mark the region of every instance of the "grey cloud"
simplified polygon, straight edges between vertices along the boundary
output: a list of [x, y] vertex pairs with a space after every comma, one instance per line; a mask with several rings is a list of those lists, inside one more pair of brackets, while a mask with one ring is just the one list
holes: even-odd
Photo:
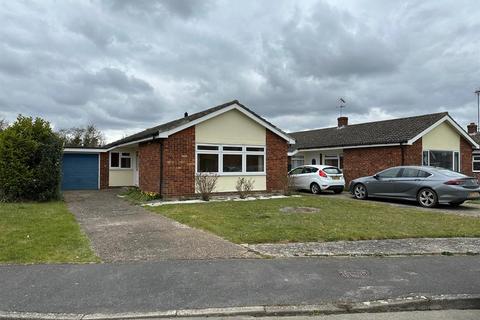
[[477, 118], [473, 90], [480, 85], [479, 48], [480, 10], [474, 1], [462, 0], [456, 3], [404, 1], [400, 2], [368, 0], [313, 0], [302, 2], [280, 1], [138, 1], [58, 2], [46, 0], [27, 4], [20, 2], [6, 2], [0, 9], [0, 55], [0, 113], [11, 120], [19, 113], [45, 117], [58, 127], [96, 123], [101, 129], [111, 132], [129, 132], [180, 117], [184, 111], [194, 112], [231, 99], [238, 99], [286, 130], [298, 130], [335, 124], [338, 113], [338, 97], [347, 99], [346, 113], [353, 122], [447, 110], [463, 125]]

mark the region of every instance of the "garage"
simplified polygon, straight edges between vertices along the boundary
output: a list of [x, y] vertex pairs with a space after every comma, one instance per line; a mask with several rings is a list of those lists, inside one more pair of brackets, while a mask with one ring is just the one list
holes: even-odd
[[64, 153], [63, 157], [62, 174], [62, 190], [86, 190], [99, 189], [99, 153]]

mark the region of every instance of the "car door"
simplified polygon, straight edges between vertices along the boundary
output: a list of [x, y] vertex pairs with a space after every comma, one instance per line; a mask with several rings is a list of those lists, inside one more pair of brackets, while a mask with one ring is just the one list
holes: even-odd
[[302, 173], [300, 174], [299, 175], [299, 185], [301, 189], [308, 189], [310, 188], [310, 184], [312, 169], [311, 167], [303, 167]]
[[419, 183], [421, 179], [419, 176], [420, 174], [420, 170], [413, 168], [403, 168], [399, 175], [399, 177], [395, 179], [394, 186], [394, 193], [396, 197], [407, 198], [412, 198], [413, 194], [415, 199]]
[[292, 180], [292, 183], [295, 188], [296, 189], [300, 189], [302, 188], [300, 184], [301, 180], [301, 174], [303, 170], [303, 167], [300, 167], [296, 168], [291, 171], [290, 171], [289, 175]]
[[377, 174], [370, 180], [366, 184], [367, 190], [369, 195], [373, 196], [390, 197], [394, 196], [394, 184], [402, 168], [391, 168], [383, 171]]

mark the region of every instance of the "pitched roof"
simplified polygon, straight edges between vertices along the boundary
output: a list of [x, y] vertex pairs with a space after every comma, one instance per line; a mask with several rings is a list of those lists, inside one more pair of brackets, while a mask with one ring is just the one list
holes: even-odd
[[199, 112], [172, 121], [155, 126], [134, 134], [105, 145], [103, 148], [108, 149], [120, 145], [136, 141], [147, 138], [156, 136], [160, 133], [170, 131], [193, 122], [220, 110], [225, 109], [231, 106], [236, 105], [242, 108], [272, 128], [285, 136], [290, 138], [289, 135], [266, 120], [242, 104], [238, 100], [234, 100]]
[[334, 127], [289, 133], [296, 139], [296, 144], [290, 147], [290, 151], [298, 149], [332, 148], [337, 147], [375, 145], [388, 144], [405, 143], [419, 134], [449, 114], [446, 112], [437, 113], [411, 117], [380, 121], [358, 124], [348, 125], [342, 128]]
[[480, 143], [480, 132], [476, 132], [476, 133], [470, 135], [474, 141], [476, 141], [479, 145]]

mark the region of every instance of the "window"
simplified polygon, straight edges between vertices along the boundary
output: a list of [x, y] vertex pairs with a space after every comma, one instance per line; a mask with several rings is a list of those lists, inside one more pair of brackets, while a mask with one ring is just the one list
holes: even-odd
[[230, 146], [216, 145], [197, 145], [196, 149], [197, 151], [197, 172], [208, 172], [229, 175], [246, 174], [250, 173], [255, 174], [265, 174], [265, 147], [250, 147], [235, 145]]
[[290, 172], [290, 176], [291, 175], [301, 174], [303, 170], [303, 168], [297, 168], [293, 170]]
[[401, 176], [405, 178], [415, 178], [419, 176], [419, 171], [418, 169], [408, 168], [404, 168]]
[[304, 157], [302, 156], [294, 156], [291, 161], [292, 163], [292, 167], [295, 168], [301, 166], [305, 165], [304, 164]]
[[337, 155], [332, 156], [326, 155], [324, 161], [324, 165], [332, 166], [334, 167], [341, 168], [340, 157]]
[[224, 154], [223, 157], [223, 172], [242, 172], [242, 155], [240, 154], [231, 155], [229, 154]]
[[122, 153], [116, 152], [111, 152], [110, 155], [110, 168], [112, 168], [131, 169], [132, 165], [131, 153], [127, 152], [120, 152]]
[[328, 168], [324, 168], [323, 171], [328, 174], [340, 174], [343, 172], [336, 167], [326, 167]]
[[382, 178], [396, 178], [399, 173], [401, 169], [402, 168], [391, 168], [393, 169], [388, 169], [376, 175], [379, 177]]
[[316, 160], [314, 157], [311, 161], [311, 163], [312, 165], [316, 165]]
[[428, 172], [421, 170], [419, 170], [418, 178], [419, 177], [423, 178], [427, 178], [428, 177], [432, 175]]
[[443, 168], [459, 172], [460, 170], [460, 159], [459, 152], [451, 151], [427, 150], [429, 151], [423, 151], [423, 165]]
[[264, 155], [248, 155], [247, 153], [247, 172], [264, 172]]
[[480, 155], [473, 155], [472, 159], [473, 165], [473, 171], [477, 172], [480, 171]]

